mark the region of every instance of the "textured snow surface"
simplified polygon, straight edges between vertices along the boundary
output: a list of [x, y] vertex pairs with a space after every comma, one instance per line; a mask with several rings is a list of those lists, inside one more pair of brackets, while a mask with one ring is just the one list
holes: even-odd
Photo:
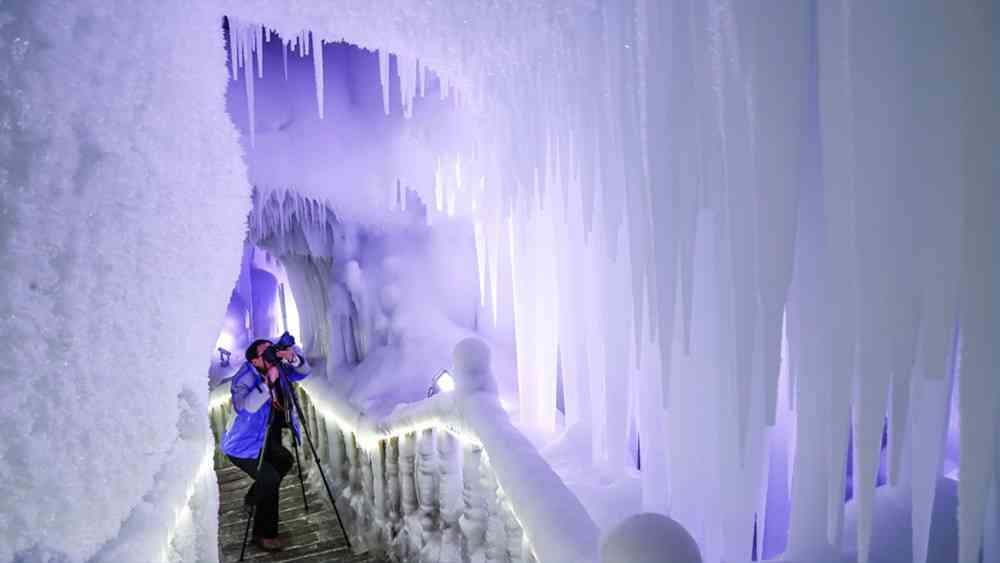
[[4, 274], [0, 275], [0, 334], [8, 344], [7, 360], [0, 369], [0, 425], [0, 561], [83, 561], [105, 552], [112, 561], [158, 561], [168, 553], [171, 527], [188, 531], [185, 542], [199, 542], [190, 530], [214, 536], [213, 508], [179, 517], [192, 486], [202, 507], [212, 507], [213, 488], [193, 480], [211, 436], [207, 426], [205, 359], [212, 346], [238, 264], [249, 191], [235, 130], [224, 110], [226, 66], [218, 9], [147, 2], [77, 3], [45, 2], [4, 2], [0, 7], [0, 242]]

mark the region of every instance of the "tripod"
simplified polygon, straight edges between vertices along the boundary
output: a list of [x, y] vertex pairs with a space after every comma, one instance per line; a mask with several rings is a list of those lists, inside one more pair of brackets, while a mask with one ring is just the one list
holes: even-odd
[[[298, 417], [302, 431], [305, 435], [313, 457], [322, 479], [323, 484], [343, 535], [349, 549], [351, 549], [351, 543], [336, 505], [335, 500], [319, 459], [316, 449], [308, 430], [308, 426], [297, 399], [296, 390], [288, 379], [283, 369], [279, 368], [279, 381], [277, 385], [287, 391]], [[269, 415], [263, 443], [258, 457], [257, 470], [259, 474], [267, 450], [274, 417], [274, 408], [270, 409]], [[308, 511], [308, 506], [298, 449], [299, 436], [295, 436], [293, 431], [293, 446], [295, 458], [305, 510]], [[240, 561], [244, 560], [246, 544], [251, 524], [254, 518], [256, 510], [256, 501], [252, 506], [248, 517], [241, 549]], [[285, 412], [286, 422], [289, 427], [294, 429], [289, 412], [286, 407]]]

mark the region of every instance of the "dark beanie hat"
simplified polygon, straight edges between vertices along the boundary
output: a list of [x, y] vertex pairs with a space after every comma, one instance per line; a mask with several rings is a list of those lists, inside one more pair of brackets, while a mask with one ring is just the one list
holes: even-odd
[[258, 357], [257, 349], [260, 344], [272, 344], [269, 340], [265, 339], [257, 339], [251, 344], [246, 348], [245, 355], [247, 361], [250, 361], [257, 357]]

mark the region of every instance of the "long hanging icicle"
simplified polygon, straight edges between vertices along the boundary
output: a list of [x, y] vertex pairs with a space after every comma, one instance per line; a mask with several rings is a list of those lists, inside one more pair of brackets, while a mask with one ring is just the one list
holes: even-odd
[[230, 17], [228, 18], [229, 28], [230, 65], [231, 71], [231, 76], [233, 81], [238, 81], [239, 77], [238, 69], [240, 65], [238, 57], [239, 53], [238, 43], [239, 27], [240, 27], [238, 21], [234, 18]]
[[244, 77], [250, 135], [251, 148], [255, 147], [256, 133], [255, 96], [255, 79], [253, 67], [253, 55], [247, 51], [250, 49], [250, 44], [247, 40], [248, 27], [241, 27], [238, 33], [240, 37], [239, 41], [240, 59], [244, 68]]
[[419, 84], [420, 96], [425, 98], [426, 94], [427, 69], [425, 64], [422, 64], [418, 59]]
[[261, 26], [253, 26], [253, 38], [252, 47], [257, 65], [257, 74], [258, 78], [263, 78], [263, 35], [265, 32], [265, 28]]
[[389, 69], [390, 63], [388, 50], [383, 49], [378, 49], [379, 71], [379, 76], [383, 103], [383, 107], [385, 115], [390, 115]]
[[291, 48], [291, 40], [282, 40], [282, 54], [283, 66], [284, 78], [286, 82], [288, 79], [288, 52]]
[[320, 119], [324, 119], [324, 70], [323, 47], [323, 40], [314, 34], [311, 34], [313, 45], [313, 59], [314, 75], [316, 94], [318, 113]]

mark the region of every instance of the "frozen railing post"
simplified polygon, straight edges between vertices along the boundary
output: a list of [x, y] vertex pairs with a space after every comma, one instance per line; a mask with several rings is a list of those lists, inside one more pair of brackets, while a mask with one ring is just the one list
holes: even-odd
[[460, 395], [467, 395], [473, 393], [485, 393], [497, 396], [497, 385], [491, 369], [491, 353], [489, 348], [481, 339], [471, 337], [462, 340], [456, 346], [453, 353], [453, 363], [455, 382], [455, 392]]
[[642, 513], [630, 517], [608, 532], [603, 539], [600, 551], [600, 563], [701, 563], [702, 559], [697, 544], [688, 532], [678, 523], [665, 515], [653, 513]]

